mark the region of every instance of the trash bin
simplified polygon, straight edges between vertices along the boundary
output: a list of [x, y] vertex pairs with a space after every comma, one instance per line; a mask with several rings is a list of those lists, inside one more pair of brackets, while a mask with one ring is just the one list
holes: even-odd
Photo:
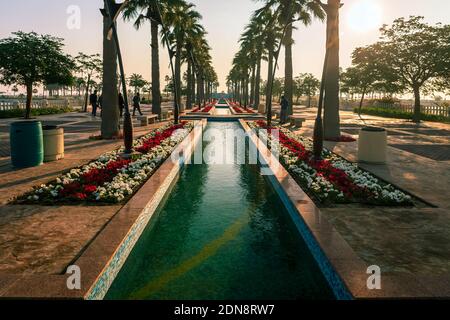
[[358, 158], [359, 162], [369, 163], [376, 164], [382, 164], [386, 163], [387, 157], [387, 132], [384, 128], [376, 127], [366, 127], [361, 130], [359, 135], [358, 150]]
[[14, 167], [20, 168], [24, 168], [42, 165], [44, 156], [43, 139], [43, 131], [41, 122], [36, 120], [31, 120], [29, 121], [21, 121], [12, 123], [10, 129], [10, 137], [11, 161]]
[[64, 158], [64, 129], [56, 126], [44, 126], [43, 129], [44, 154], [44, 162], [48, 162], [60, 160]]

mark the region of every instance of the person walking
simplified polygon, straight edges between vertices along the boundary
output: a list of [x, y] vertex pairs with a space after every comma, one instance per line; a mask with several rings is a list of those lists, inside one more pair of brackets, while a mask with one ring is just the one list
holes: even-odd
[[288, 115], [289, 103], [285, 96], [282, 96], [281, 101], [281, 109], [280, 120], [280, 124], [284, 124], [286, 123], [288, 119]]
[[100, 117], [102, 117], [103, 105], [103, 94], [101, 94], [98, 98], [98, 108], [100, 108]]
[[134, 115], [135, 117], [136, 109], [142, 117], [143, 113], [141, 111], [140, 104], [141, 100], [139, 92], [133, 97], [133, 117]]
[[125, 107], [125, 103], [124, 98], [122, 94], [123, 93], [119, 93], [118, 100], [119, 104], [120, 118], [124, 117], [123, 116], [123, 112]]
[[96, 117], [97, 114], [98, 102], [97, 90], [95, 90], [90, 96], [90, 103], [92, 107], [92, 116]]

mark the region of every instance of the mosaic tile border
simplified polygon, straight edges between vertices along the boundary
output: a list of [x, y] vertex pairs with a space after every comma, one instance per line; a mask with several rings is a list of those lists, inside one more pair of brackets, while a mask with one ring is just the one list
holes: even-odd
[[[180, 170], [184, 167], [186, 160], [190, 158], [196, 146], [201, 140], [201, 136], [196, 134], [197, 130], [202, 129], [207, 121], [197, 122], [194, 129], [191, 133], [177, 148], [173, 153], [183, 154], [183, 156], [178, 164], [173, 164], [170, 158], [165, 162], [173, 165], [169, 173], [157, 189], [157, 191], [134, 223], [127, 235], [113, 255], [109, 262], [95, 282], [88, 291], [84, 298], [88, 300], [100, 300], [104, 298], [117, 275], [121, 269], [142, 233], [154, 215], [164, 198], [166, 194], [176, 182]], [[135, 197], [140, 196], [138, 191]]]
[[284, 188], [282, 183], [275, 173], [275, 168], [281, 168], [282, 172], [284, 169], [271, 154], [269, 155], [266, 150], [261, 147], [263, 144], [256, 135], [251, 134], [251, 130], [245, 122], [241, 120], [240, 122], [245, 131], [250, 134], [250, 140], [255, 146], [257, 148], [262, 165], [268, 169], [271, 174], [265, 176], [279, 196], [290, 215], [297, 229], [307, 245], [334, 293], [335, 297], [340, 300], [351, 300], [354, 298], [343, 281], [332, 265], [315, 238], [313, 233], [302, 218], [301, 214], [294, 205], [288, 194]]

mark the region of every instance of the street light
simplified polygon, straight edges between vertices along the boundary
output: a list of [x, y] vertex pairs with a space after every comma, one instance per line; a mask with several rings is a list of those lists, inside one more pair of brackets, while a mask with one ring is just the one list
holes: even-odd
[[116, 21], [120, 13], [125, 7], [130, 0], [126, 0], [122, 3], [116, 3], [109, 0], [104, 0], [104, 4], [105, 8], [100, 10], [103, 16], [109, 18], [110, 28], [108, 35], [108, 40], [114, 39], [114, 43], [116, 48], [120, 72], [121, 81], [125, 107], [124, 120], [124, 144], [125, 148], [124, 155], [126, 157], [130, 157], [133, 152], [133, 126], [130, 113], [128, 100], [128, 96], [127, 92], [125, 75], [121, 51], [118, 37], [116, 25]]
[[323, 127], [322, 114], [323, 106], [325, 91], [325, 85], [326, 73], [328, 61], [328, 47], [327, 47], [325, 56], [322, 76], [320, 92], [318, 110], [317, 116], [315, 122], [313, 136], [313, 151], [314, 161], [318, 161], [322, 159], [323, 143], [324, 138], [323, 135]]

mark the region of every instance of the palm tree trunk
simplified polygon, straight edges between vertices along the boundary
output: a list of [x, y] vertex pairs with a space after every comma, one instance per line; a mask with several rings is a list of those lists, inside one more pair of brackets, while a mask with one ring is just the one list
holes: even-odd
[[251, 85], [250, 96], [250, 105], [253, 106], [255, 99], [255, 87], [256, 69], [256, 64], [252, 66], [252, 71], [251, 82], [250, 87]]
[[181, 64], [182, 42], [181, 40], [177, 40], [177, 44], [175, 64], [175, 70], [176, 86], [177, 97], [176, 102], [180, 111], [184, 111], [183, 110], [181, 103]]
[[90, 83], [91, 75], [89, 74], [87, 79], [87, 83], [86, 88], [85, 97], [84, 112], [87, 112], [88, 105], [88, 101], [89, 93]]
[[33, 91], [33, 87], [32, 83], [28, 83], [26, 86], [26, 108], [25, 119], [30, 119], [31, 113], [31, 107]]
[[285, 48], [285, 92], [284, 94], [289, 104], [288, 114], [291, 115], [293, 114], [293, 73], [292, 50], [292, 46], [293, 40], [292, 38], [293, 28], [291, 23], [287, 28], [284, 42]]
[[160, 75], [159, 52], [159, 41], [158, 28], [159, 30], [158, 23], [155, 21], [151, 20], [151, 33], [152, 67], [152, 113], [158, 115], [161, 120], [161, 92]]
[[191, 90], [192, 97], [191, 98], [192, 104], [195, 104], [196, 98], [196, 76], [194, 67], [192, 64], [192, 71]]
[[108, 40], [108, 33], [110, 28], [109, 19], [110, 18], [104, 17], [103, 22], [104, 27], [103, 34], [103, 96], [102, 113], [101, 134], [104, 139], [111, 139], [119, 136], [119, 115], [117, 77], [117, 52], [115, 46], [114, 40]]
[[191, 109], [192, 107], [192, 90], [191, 92], [192, 86], [192, 70], [191, 66], [192, 64], [190, 60], [188, 60], [187, 71], [187, 88], [186, 107], [187, 109]]
[[201, 86], [202, 78], [200, 73], [198, 73], [197, 76], [197, 104], [200, 108], [202, 104], [201, 90]]
[[421, 99], [420, 88], [418, 85], [413, 88], [415, 100], [414, 106], [414, 110], [413, 121], [417, 123], [420, 123], [421, 119]]
[[328, 0], [328, 4], [325, 6], [327, 15], [327, 39], [328, 61], [326, 71], [324, 110], [324, 133], [325, 139], [339, 138], [341, 134], [340, 129], [339, 102], [339, 65], [340, 67], [339, 54], [340, 45], [339, 36], [339, 18], [340, 0]]
[[271, 48], [269, 48], [268, 67], [268, 82], [266, 88], [266, 106], [262, 113], [265, 113], [269, 108], [269, 103], [271, 103], [272, 96], [270, 94], [270, 82], [272, 78], [273, 66], [273, 56], [274, 54]]
[[257, 65], [256, 70], [255, 89], [255, 100], [254, 107], [258, 110], [260, 103], [260, 95], [261, 77], [261, 53], [258, 57]]

